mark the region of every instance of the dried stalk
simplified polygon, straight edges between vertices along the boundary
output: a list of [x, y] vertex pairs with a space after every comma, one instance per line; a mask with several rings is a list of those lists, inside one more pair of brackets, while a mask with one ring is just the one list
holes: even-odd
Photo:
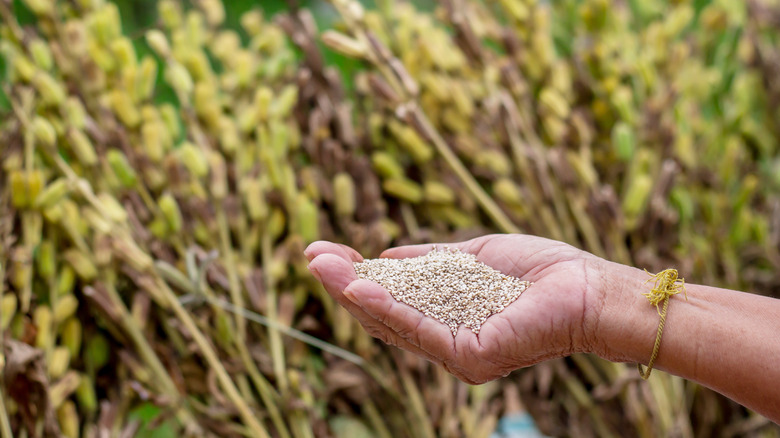
[[170, 308], [187, 329], [206, 360], [216, 374], [220, 385], [228, 397], [238, 410], [242, 419], [254, 437], [270, 438], [270, 436], [251, 411], [245, 400], [241, 397], [233, 382], [210, 344], [191, 317], [182, 306], [175, 295], [170, 289], [165, 282], [158, 278], [154, 285], [170, 303]]

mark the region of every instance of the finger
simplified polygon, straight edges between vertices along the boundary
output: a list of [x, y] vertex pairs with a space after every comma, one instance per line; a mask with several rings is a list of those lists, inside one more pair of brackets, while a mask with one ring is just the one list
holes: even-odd
[[435, 249], [441, 249], [448, 247], [452, 249], [456, 248], [462, 250], [466, 242], [458, 242], [456, 243], [447, 243], [425, 244], [409, 245], [390, 248], [382, 252], [380, 256], [382, 258], [389, 258], [400, 259], [416, 257], [424, 255]]
[[357, 251], [350, 247], [345, 245], [326, 241], [317, 241], [312, 243], [304, 250], [304, 254], [310, 262], [319, 255], [329, 253], [338, 255], [347, 260], [354, 262], [362, 262], [363, 258]]
[[435, 249], [441, 249], [445, 248], [456, 249], [468, 253], [477, 254], [484, 245], [495, 238], [503, 236], [504, 235], [487, 235], [460, 242], [423, 244], [402, 246], [388, 249], [383, 252], [379, 257], [388, 258], [410, 258], [424, 255]]
[[309, 264], [308, 267], [311, 272], [323, 285], [329, 294], [341, 305], [348, 307], [353, 304], [343, 296], [342, 292], [346, 286], [358, 278], [352, 262], [347, 260], [343, 255], [326, 252], [316, 256]]
[[394, 299], [385, 288], [378, 284], [368, 280], [358, 280], [349, 284], [344, 292], [345, 296], [356, 303], [368, 314], [386, 326], [399, 336], [441, 361], [450, 360], [454, 354], [452, 334], [448, 326], [424, 314], [410, 306]]
[[309, 268], [312, 272], [322, 283], [329, 295], [352, 314], [371, 335], [380, 339], [384, 342], [393, 345], [424, 357], [429, 360], [436, 362], [436, 358], [425, 352], [398, 335], [364, 311], [357, 305], [346, 298], [342, 292], [350, 283], [358, 279], [351, 262], [337, 255], [330, 253], [325, 253], [318, 256], [309, 264]]

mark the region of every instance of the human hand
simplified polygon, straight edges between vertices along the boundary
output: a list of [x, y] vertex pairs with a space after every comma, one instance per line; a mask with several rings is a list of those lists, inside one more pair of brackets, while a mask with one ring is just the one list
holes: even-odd
[[[477, 335], [462, 325], [454, 338], [448, 326], [395, 299], [379, 284], [358, 278], [352, 263], [362, 261], [360, 254], [347, 246], [323, 241], [313, 243], [304, 251], [310, 262], [309, 269], [323, 284], [330, 295], [356, 318], [371, 335], [383, 341], [419, 355], [440, 365], [465, 382], [478, 384], [504, 376], [516, 369], [554, 358], [591, 350], [591, 328], [597, 318], [594, 311], [601, 301], [600, 287], [592, 287], [601, 278], [599, 272], [602, 259], [563, 243], [529, 235], [490, 235], [463, 242], [446, 244], [452, 248], [474, 254], [478, 260], [505, 274], [515, 276], [533, 283], [519, 298], [501, 312], [488, 318]], [[388, 248], [381, 256], [389, 258], [408, 258], [426, 254], [433, 248], [432, 244]]]

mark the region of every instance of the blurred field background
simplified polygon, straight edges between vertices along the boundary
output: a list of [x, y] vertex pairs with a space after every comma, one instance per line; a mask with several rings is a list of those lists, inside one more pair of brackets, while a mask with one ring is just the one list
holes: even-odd
[[543, 433], [553, 436], [780, 436], [779, 426], [705, 388], [658, 371], [645, 383], [630, 364], [612, 364], [586, 354], [549, 361], [476, 388], [462, 383], [436, 367], [371, 339], [308, 273], [302, 249], [317, 238], [344, 242], [371, 258], [391, 245], [463, 239], [492, 232], [525, 232], [565, 241], [608, 259], [656, 271], [675, 266], [686, 280], [780, 297], [780, 6], [777, 0], [651, 0], [469, 1], [198, 1], [0, 0], [0, 73], [3, 77], [0, 103], [0, 320], [3, 370], [0, 436], [270, 436], [489, 437], [502, 416], [527, 409]]

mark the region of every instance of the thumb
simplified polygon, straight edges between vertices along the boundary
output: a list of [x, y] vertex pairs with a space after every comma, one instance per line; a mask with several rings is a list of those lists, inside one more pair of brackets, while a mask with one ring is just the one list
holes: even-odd
[[407, 341], [443, 361], [451, 359], [454, 353], [454, 338], [448, 326], [439, 321], [425, 315], [418, 310], [408, 305], [398, 301], [382, 286], [369, 280], [361, 279], [350, 282], [343, 292], [345, 297], [363, 309], [367, 314], [386, 326], [396, 334]]

